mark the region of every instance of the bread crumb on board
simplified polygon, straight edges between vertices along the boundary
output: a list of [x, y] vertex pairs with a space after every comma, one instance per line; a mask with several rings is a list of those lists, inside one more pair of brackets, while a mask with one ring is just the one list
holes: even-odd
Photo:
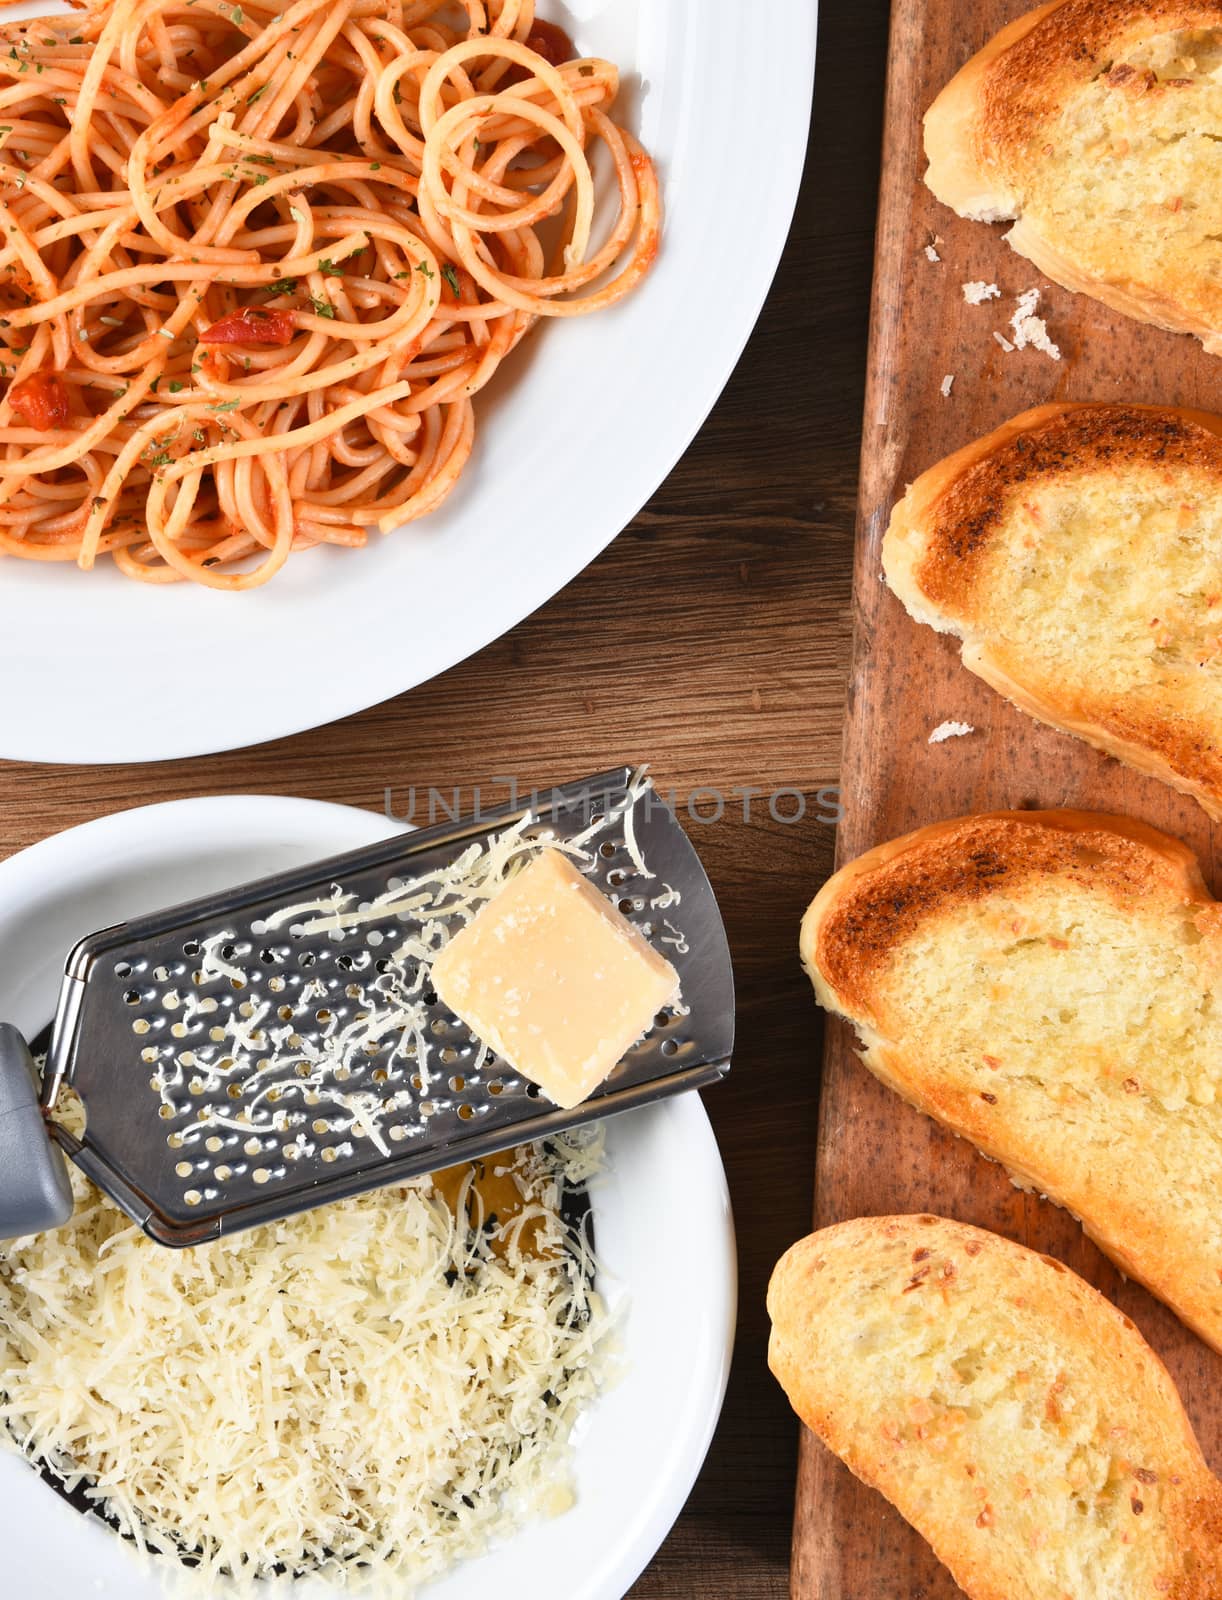
[[1047, 355], [1055, 361], [1061, 361], [1061, 350], [1051, 339], [1044, 319], [1035, 315], [1041, 296], [1041, 291], [1034, 287], [1020, 296], [1011, 323], [1014, 333], [1014, 346], [1019, 350], [1030, 347]]
[[929, 735], [928, 743], [932, 745], [941, 743], [952, 738], [964, 737], [975, 732], [974, 726], [963, 721], [947, 720], [938, 725]]
[[925, 245], [924, 253], [928, 261], [933, 264], [940, 263], [941, 258], [933, 243]]
[[979, 305], [993, 299], [1001, 299], [1001, 289], [994, 283], [989, 283], [981, 281], [969, 281], [962, 285], [963, 299], [970, 305]]
[[940, 392], [944, 398], [949, 398], [955, 381], [955, 374], [948, 374], [943, 377], [940, 387]]

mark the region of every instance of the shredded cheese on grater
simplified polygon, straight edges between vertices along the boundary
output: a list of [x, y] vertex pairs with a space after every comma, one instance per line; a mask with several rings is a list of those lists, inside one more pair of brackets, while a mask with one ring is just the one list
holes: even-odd
[[[278, 909], [255, 924], [255, 933], [328, 934], [338, 945], [351, 938], [357, 953], [347, 995], [356, 1007], [347, 1019], [335, 1012], [303, 1032], [291, 1006], [245, 999], [210, 1030], [210, 1047], [184, 1049], [168, 1059], [149, 1050], [156, 1069], [149, 1082], [171, 1116], [194, 1108], [193, 1094], [240, 1083], [242, 1104], [228, 1113], [208, 1104], [177, 1137], [185, 1155], [192, 1155], [222, 1132], [282, 1137], [287, 1161], [310, 1159], [318, 1153], [320, 1135], [342, 1135], [334, 1156], [349, 1158], [364, 1140], [386, 1158], [405, 1135], [397, 1115], [414, 1111], [432, 1090], [438, 1067], [427, 1002], [432, 963], [453, 934], [470, 923], [518, 871], [549, 847], [563, 852], [585, 871], [594, 865], [602, 839], [622, 822], [624, 846], [639, 878], [652, 881], [635, 835], [635, 804], [652, 787], [643, 768], [634, 774], [621, 803], [596, 816], [574, 838], [559, 838], [548, 829], [529, 833], [537, 818], [531, 810], [500, 833], [472, 845], [441, 867], [392, 883], [368, 903], [334, 883], [327, 894]], [[237, 991], [248, 988], [250, 976], [231, 947], [234, 931], [224, 930], [201, 942], [200, 980], [226, 979]], [[378, 1091], [349, 1087], [373, 1055], [379, 1055]], [[658, 941], [686, 954], [683, 934], [664, 920]], [[187, 995], [183, 1021], [217, 1002]], [[652, 906], [676, 907], [682, 897], [666, 885]], [[489, 1053], [482, 1043], [469, 1070], [479, 1072]], [[405, 937], [400, 917], [417, 924]], [[313, 997], [308, 985], [299, 997], [304, 1003]]]
[[250, 1585], [278, 1568], [315, 1572], [340, 1586], [403, 1597], [457, 1560], [472, 1556], [534, 1515], [562, 1512], [572, 1501], [568, 1438], [574, 1421], [597, 1391], [607, 1315], [593, 1290], [591, 1257], [560, 1216], [563, 1188], [584, 1182], [600, 1164], [602, 1143], [586, 1134], [545, 1153], [537, 1147], [492, 1159], [511, 1171], [523, 1209], [497, 1226], [467, 1226], [465, 1199], [451, 1210], [428, 1179], [340, 1203], [241, 1236], [177, 1253], [154, 1244], [75, 1172], [76, 1215], [58, 1232], [0, 1246], [0, 1413], [15, 1446], [87, 1496], [144, 1550], [170, 1560], [195, 1552], [203, 1593], [225, 1572]]

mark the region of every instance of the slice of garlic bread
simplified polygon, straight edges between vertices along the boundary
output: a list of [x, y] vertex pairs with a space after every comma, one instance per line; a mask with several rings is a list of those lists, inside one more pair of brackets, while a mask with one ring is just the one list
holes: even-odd
[[962, 638], [964, 664], [1033, 716], [1071, 733], [1196, 797], [1212, 816], [1222, 817], [1222, 418], [1201, 413], [1127, 405], [1052, 405], [1028, 412], [923, 473], [894, 511], [881, 553], [887, 582], [915, 618]]
[[1208, 1470], [1167, 1370], [1128, 1320], [1065, 1266], [982, 1230], [942, 1219], [918, 1216], [859, 1220], [828, 1228], [799, 1242], [780, 1261], [769, 1285], [770, 1365], [800, 1417], [859, 1477], [882, 1492], [930, 1544], [971, 1600], [1217, 1600], [1222, 1593], [1222, 1486]]
[[852, 1021], [863, 1043], [863, 1061], [886, 1085], [1006, 1166], [1014, 1180], [1066, 1206], [1119, 1267], [1164, 1299], [1203, 1339], [1222, 1352], [1222, 906], [1210, 899], [1191, 851], [1175, 840], [1134, 821], [1081, 812], [991, 813], [938, 824], [872, 850], [834, 875], [806, 911], [800, 952], [822, 1005]]
[[1140, 319], [1200, 337], [1211, 353], [1222, 353], [1222, 0], [1057, 0], [1016, 21], [967, 63], [936, 100], [924, 121], [929, 187], [938, 198], [963, 216], [989, 221], [1015, 220], [1007, 240], [1054, 281]]

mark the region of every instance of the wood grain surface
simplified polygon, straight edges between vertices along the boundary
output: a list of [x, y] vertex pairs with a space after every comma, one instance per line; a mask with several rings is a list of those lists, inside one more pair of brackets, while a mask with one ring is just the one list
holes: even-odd
[[[810, 164], [793, 234], [764, 316], [728, 389], [684, 461], [618, 541], [558, 597], [501, 641], [432, 683], [338, 725], [226, 756], [163, 765], [89, 770], [0, 764], [0, 853], [8, 854], [58, 830], [131, 805], [221, 791], [296, 794], [381, 810], [389, 787], [393, 809], [406, 811], [411, 787], [471, 790], [505, 773], [525, 784], [590, 773], [624, 759], [650, 760], [660, 786], [684, 797], [703, 787], [798, 788], [809, 804], [801, 824], [776, 823], [758, 798], [747, 822], [732, 798], [721, 821], [690, 825], [726, 912], [738, 980], [740, 1043], [731, 1080], [705, 1097], [726, 1162], [738, 1227], [741, 1279], [740, 1333], [723, 1421], [690, 1503], [658, 1557], [633, 1590], [633, 1600], [783, 1600], [787, 1586], [798, 1429], [765, 1364], [764, 1286], [776, 1257], [809, 1227], [819, 1050], [817, 1009], [796, 961], [797, 926], [806, 901], [831, 869], [834, 829], [817, 819], [819, 788], [836, 783], [850, 634], [849, 600], [887, 26], [887, 0], [822, 0], [820, 51], [831, 67], [819, 80]], [[131, 715], [180, 715], [189, 663], [176, 663], [131, 699]], [[235, 662], [225, 693], [258, 692]], [[709, 271], [733, 270], [731, 249]]]
[[[1133, 814], [1182, 837], [1198, 851], [1218, 891], [1218, 838], [1195, 803], [1024, 717], [960, 666], [957, 643], [911, 622], [880, 580], [880, 544], [892, 506], [909, 481], [937, 459], [1026, 407], [1054, 399], [1127, 399], [1222, 410], [1222, 364], [1189, 340], [1129, 323], [1092, 302], [1053, 287], [1003, 243], [1002, 230], [960, 221], [934, 201], [922, 185], [921, 116], [945, 81], [1002, 26], [1028, 8], [1023, 0], [894, 0], [855, 581], [855, 646], [842, 772], [846, 818], [837, 843], [839, 860], [929, 821], [991, 807], [1074, 806]], [[1214, 1470], [1222, 1469], [1222, 1363], [1140, 1288], [1124, 1282], [1067, 1214], [1012, 1187], [1002, 1172], [899, 1101], [857, 1063], [849, 1031], [838, 1023], [828, 1029], [818, 1136], [816, 1222], [821, 1226], [847, 1217], [928, 1210], [976, 1223], [1059, 1257], [1114, 1299], [1169, 1363]], [[946, 1600], [960, 1592], [925, 1545], [892, 1510], [806, 1435], [801, 1448], [792, 1589], [795, 1600]], [[1065, 358], [1058, 364], [1034, 350], [1006, 355], [991, 335], [1006, 328], [1017, 294], [1036, 285], [1044, 291], [1042, 311]], [[927, 735], [943, 719], [966, 720], [977, 732], [930, 748]], [[1003, 300], [971, 308], [960, 285], [972, 279], [999, 284]], [[944, 375], [956, 378], [949, 400], [939, 392]], [[924, 254], [933, 242], [941, 263]]]

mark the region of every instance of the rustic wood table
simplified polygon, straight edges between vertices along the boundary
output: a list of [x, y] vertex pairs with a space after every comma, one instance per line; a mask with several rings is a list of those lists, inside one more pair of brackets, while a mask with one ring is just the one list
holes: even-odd
[[[850, 639], [850, 589], [888, 0], [821, 0], [819, 81], [807, 174], [793, 233], [764, 316], [728, 389], [684, 461], [618, 541], [559, 596], [495, 645], [436, 680], [362, 715], [291, 739], [218, 757], [148, 766], [81, 769], [0, 763], [0, 855], [112, 810], [202, 793], [280, 793], [406, 811], [411, 787], [498, 794], [490, 779], [513, 773], [524, 788], [638, 759], [650, 762], [659, 787], [706, 815], [690, 824], [726, 913], [738, 980], [738, 1048], [732, 1078], [705, 1098], [727, 1166], [740, 1241], [741, 1311], [734, 1369], [721, 1424], [700, 1481], [670, 1538], [631, 1594], [636, 1600], [780, 1600], [787, 1592], [797, 1426], [765, 1366], [764, 1287], [774, 1259], [810, 1226], [820, 1040], [818, 1014], [795, 953], [800, 912], [830, 869], [835, 837], [825, 790], [836, 783]], [[732, 247], [709, 271], [733, 271]]]

